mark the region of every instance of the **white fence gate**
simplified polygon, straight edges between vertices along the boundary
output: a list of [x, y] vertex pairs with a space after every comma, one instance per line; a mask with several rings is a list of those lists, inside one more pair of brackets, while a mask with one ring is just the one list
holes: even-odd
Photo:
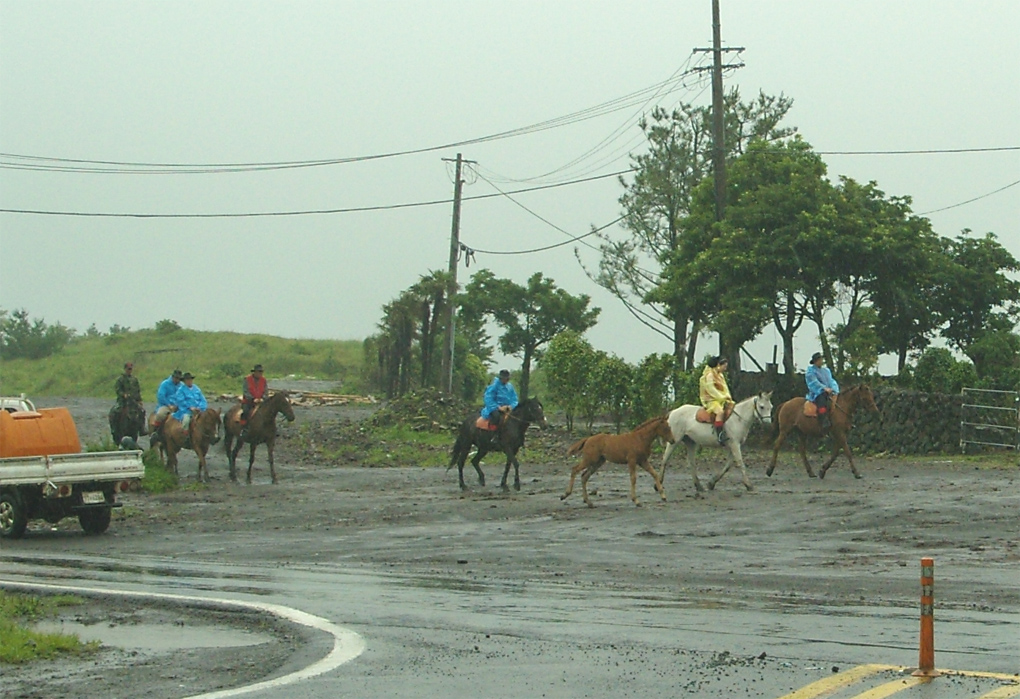
[[961, 415], [960, 447], [962, 452], [966, 454], [967, 445], [991, 446], [1020, 449], [1020, 393], [1013, 391], [967, 388], [962, 389], [963, 401]]

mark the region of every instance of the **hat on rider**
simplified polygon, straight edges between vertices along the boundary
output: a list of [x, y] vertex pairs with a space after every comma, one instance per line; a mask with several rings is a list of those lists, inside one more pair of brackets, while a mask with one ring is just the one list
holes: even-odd
[[252, 370], [252, 373], [260, 372], [264, 372], [263, 366], [260, 364], [255, 364]]
[[195, 377], [189, 372], [185, 372], [181, 378], [185, 380], [190, 379], [194, 379]]
[[501, 377], [505, 377], [509, 378], [510, 374], [509, 370], [505, 369], [501, 369], [499, 372], [499, 376]]
[[183, 376], [182, 371], [179, 369], [174, 369], [172, 373], [172, 378], [176, 378], [181, 379]]
[[814, 364], [818, 359], [823, 359], [823, 354], [819, 352], [815, 352], [812, 356], [810, 362], [810, 363]]

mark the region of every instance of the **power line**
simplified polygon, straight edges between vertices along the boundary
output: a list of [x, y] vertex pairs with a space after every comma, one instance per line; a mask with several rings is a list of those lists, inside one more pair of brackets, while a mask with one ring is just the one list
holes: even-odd
[[100, 174], [210, 174], [318, 167], [368, 161], [451, 149], [543, 131], [591, 119], [625, 109], [645, 101], [647, 95], [669, 94], [685, 86], [680, 78], [692, 73], [687, 69], [679, 77], [675, 74], [665, 80], [612, 100], [558, 117], [521, 127], [470, 139], [432, 146], [360, 156], [312, 160], [238, 163], [169, 163], [61, 158], [10, 153], [0, 153], [0, 157], [18, 161], [13, 163], [0, 162], [0, 168], [22, 170]]
[[568, 240], [542, 247], [524, 250], [510, 251], [499, 251], [483, 250], [475, 248], [469, 248], [470, 252], [494, 255], [518, 255], [542, 252], [564, 246], [581, 240], [604, 230], [618, 223], [625, 218], [625, 214], [610, 222], [602, 226], [593, 229], [587, 233], [577, 236], [575, 236]]
[[819, 155], [841, 155], [845, 156], [868, 155], [906, 155], [929, 154], [943, 154], [989, 152], [1015, 151], [1020, 150], [1020, 146], [1003, 146], [1001, 147], [963, 148], [951, 149], [928, 149], [906, 150], [886, 150], [864, 151], [813, 151]]
[[922, 216], [933, 213], [944, 211], [962, 206], [979, 200], [993, 195], [1020, 184], [1020, 180], [1017, 180], [1000, 188], [956, 204], [919, 213], [915, 215]]
[[[451, 204], [452, 198], [426, 201], [358, 207], [291, 211], [230, 213], [122, 213], [62, 211], [0, 208], [0, 213], [59, 216], [114, 218], [138, 218], [149, 219], [172, 218], [244, 218], [334, 214], [393, 210], [447, 204]], [[512, 191], [511, 194], [516, 194], [549, 189], [619, 176], [632, 171], [627, 169], [564, 182], [533, 186]], [[500, 192], [463, 197], [462, 201], [494, 198], [507, 195]]]

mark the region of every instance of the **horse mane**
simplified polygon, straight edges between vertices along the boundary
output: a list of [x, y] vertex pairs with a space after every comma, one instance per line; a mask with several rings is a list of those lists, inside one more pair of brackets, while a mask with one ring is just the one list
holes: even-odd
[[648, 426], [655, 422], [668, 419], [666, 418], [668, 417], [660, 415], [649, 419], [639, 425], [632, 431], [636, 431]]

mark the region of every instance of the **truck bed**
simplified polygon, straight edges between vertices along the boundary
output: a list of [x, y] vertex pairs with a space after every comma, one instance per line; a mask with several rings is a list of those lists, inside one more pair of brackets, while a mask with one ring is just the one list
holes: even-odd
[[48, 481], [57, 484], [136, 479], [144, 476], [144, 468], [141, 451], [113, 451], [30, 457], [16, 457], [0, 459], [0, 485], [23, 485], [42, 484]]

